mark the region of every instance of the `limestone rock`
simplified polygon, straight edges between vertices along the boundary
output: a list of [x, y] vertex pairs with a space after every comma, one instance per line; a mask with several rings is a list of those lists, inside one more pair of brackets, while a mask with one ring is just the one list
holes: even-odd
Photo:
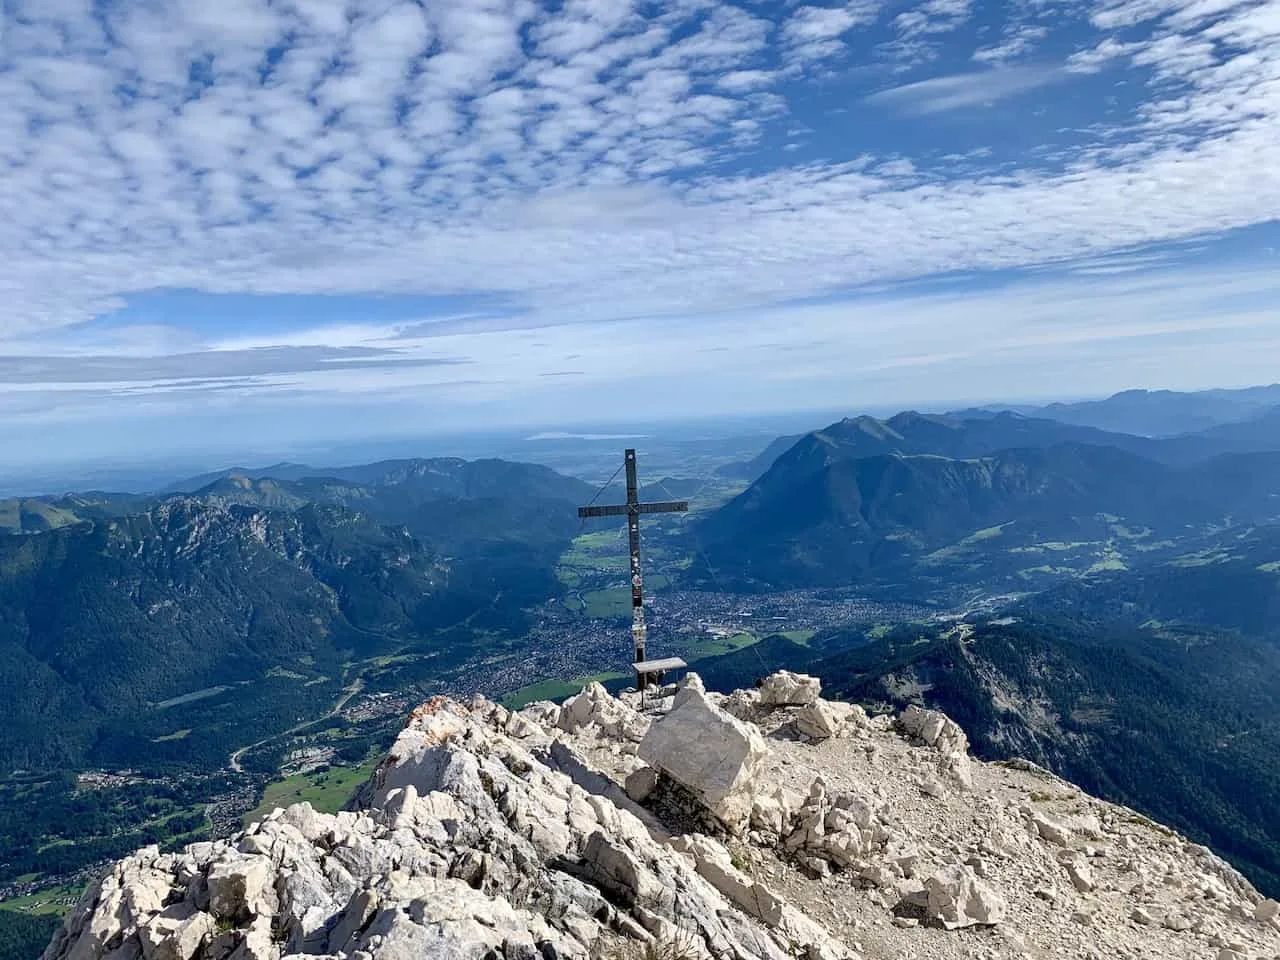
[[760, 691], [755, 689], [744, 689], [735, 691], [722, 699], [719, 705], [723, 710], [739, 720], [754, 722], [766, 708], [762, 708], [760, 700]]
[[597, 830], [589, 837], [582, 854], [583, 860], [588, 866], [588, 874], [608, 894], [630, 905], [641, 904], [648, 906], [661, 902], [670, 893], [624, 844], [612, 840]]
[[701, 835], [691, 835], [673, 840], [673, 847], [692, 856], [698, 873], [704, 877], [718, 890], [743, 909], [774, 927], [782, 921], [783, 905], [779, 897], [763, 885], [754, 881], [733, 866], [731, 856], [724, 846], [712, 839]]
[[602, 736], [615, 740], [641, 741], [648, 727], [648, 721], [634, 710], [610, 695], [599, 682], [591, 682], [577, 695], [566, 701], [559, 711], [558, 726], [568, 733], [578, 733], [594, 726]]
[[790, 832], [792, 819], [801, 806], [804, 799], [782, 787], [777, 787], [771, 792], [757, 794], [754, 799], [749, 823], [754, 829], [765, 832], [773, 837], [781, 837]]
[[1087, 862], [1081, 859], [1077, 858], [1066, 861], [1065, 867], [1071, 881], [1076, 890], [1081, 893], [1087, 893], [1093, 891], [1096, 885], [1093, 873]]
[[815, 699], [804, 706], [796, 716], [796, 727], [800, 733], [821, 740], [836, 736], [841, 728], [840, 722], [829, 705], [821, 699]]
[[957, 864], [943, 868], [928, 879], [925, 885], [928, 895], [928, 918], [939, 921], [946, 929], [955, 929], [978, 924], [998, 924], [1004, 917], [1007, 907], [1003, 898], [988, 884], [980, 879], [966, 866]]
[[672, 843], [673, 848], [693, 857], [697, 872], [709, 881], [711, 885], [746, 913], [783, 932], [789, 940], [801, 946], [807, 955], [835, 960], [848, 955], [848, 951], [820, 927], [763, 883], [741, 871], [734, 865], [729, 851], [717, 841], [700, 834], [676, 838]]
[[707, 696], [687, 679], [676, 695], [674, 707], [650, 727], [639, 747], [639, 757], [694, 793], [729, 830], [740, 831], [748, 824], [755, 795], [758, 791], [758, 766], [767, 753], [767, 746], [756, 728], [732, 717], [711, 703]]
[[759, 703], [765, 707], [798, 706], [812, 703], [820, 697], [821, 687], [819, 679], [808, 675], [782, 670], [771, 675], [764, 680], [759, 690]]
[[206, 875], [210, 911], [217, 917], [234, 921], [243, 921], [255, 916], [271, 916], [277, 906], [274, 888], [275, 870], [271, 860], [263, 856], [234, 855], [214, 863]]
[[140, 937], [143, 957], [147, 960], [192, 960], [208, 937], [212, 936], [216, 928], [215, 921], [209, 914], [197, 911], [187, 903], [172, 906], [158, 914], [140, 928]]
[[1041, 813], [1037, 812], [1032, 814], [1032, 825], [1039, 836], [1050, 843], [1065, 847], [1071, 843], [1073, 836], [1073, 832], [1069, 826], [1057, 819]]
[[[633, 949], [707, 960], [876, 960], [912, 956], [1017, 960], [1030, 956], [1155, 956], [1175, 960], [1280, 958], [1280, 904], [1263, 899], [1242, 876], [1210, 852], [1121, 808], [1095, 800], [1033, 764], [970, 764], [962, 732], [942, 714], [906, 711], [900, 723], [817, 697], [791, 711], [764, 707], [755, 689], [721, 697], [692, 676], [663, 698], [618, 697], [590, 686], [562, 707], [544, 703], [515, 713], [477, 696], [465, 704], [439, 697], [419, 707], [350, 810], [329, 816], [304, 803], [271, 813], [240, 834], [167, 855], [148, 847], [110, 868], [68, 915], [42, 960], [279, 960], [310, 955], [337, 960], [579, 960], [632, 956]], [[955, 928], [996, 923], [998, 930], [958, 937]], [[955, 789], [965, 768], [973, 775], [974, 791]]]
[[279, 960], [281, 954], [279, 944], [275, 943], [272, 935], [271, 922], [267, 917], [256, 917], [250, 924], [239, 944], [230, 955], [228, 960]]
[[940, 771], [950, 775], [965, 789], [972, 789], [972, 773], [968, 750], [968, 740], [963, 730], [954, 722], [938, 711], [925, 710], [910, 704], [898, 719], [899, 725], [908, 736], [937, 751]]
[[844, 737], [855, 736], [866, 730], [869, 721], [865, 712], [859, 705], [833, 702], [818, 698], [802, 707], [796, 714], [795, 723], [797, 731], [818, 741], [834, 737]]

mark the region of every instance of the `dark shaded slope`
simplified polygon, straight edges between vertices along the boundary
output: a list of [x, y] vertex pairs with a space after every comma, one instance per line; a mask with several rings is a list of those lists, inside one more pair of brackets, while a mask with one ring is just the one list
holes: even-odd
[[[1009, 414], [966, 420], [905, 413], [883, 421], [865, 417], [843, 421], [803, 437], [745, 491], [701, 522], [695, 530], [706, 561], [717, 575], [744, 584], [796, 587], [857, 583], [871, 576], [901, 576], [933, 551], [968, 546], [965, 539], [1002, 533], [994, 553], [976, 558], [988, 576], [1018, 576], [1018, 565], [1007, 551], [1044, 542], [1105, 542], [1116, 537], [1115, 522], [1146, 529], [1154, 544], [1198, 534], [1215, 525], [1267, 522], [1280, 517], [1280, 452], [1230, 454], [1173, 466], [1134, 453], [1132, 448], [1159, 450], [1162, 443]], [[1065, 436], [1103, 437], [1107, 443], [1050, 442]]]
[[877, 572], [891, 573], [918, 557], [993, 525], [1017, 522], [1026, 537], [1074, 535], [1104, 512], [1149, 519], [1178, 512], [1185, 522], [1204, 517], [1207, 509], [1171, 480], [1168, 468], [1107, 447], [1063, 446], [1045, 449], [1009, 450], [979, 459], [958, 460], [934, 456], [876, 456], [790, 470], [780, 460], [766, 477], [705, 520], [696, 531], [715, 570], [751, 580], [787, 586], [849, 584]]
[[1223, 424], [1200, 431], [1159, 441], [1159, 455], [1169, 463], [1191, 463], [1228, 454], [1248, 454], [1280, 451], [1280, 405], [1262, 411], [1246, 420]]
[[1246, 636], [1280, 642], [1280, 527], [1270, 526], [1243, 530], [1206, 539], [1202, 547], [1167, 561], [1124, 572], [1065, 583], [1040, 594], [1025, 603], [1028, 610], [1100, 622], [1194, 627], [1208, 625], [1216, 630], [1233, 631]]

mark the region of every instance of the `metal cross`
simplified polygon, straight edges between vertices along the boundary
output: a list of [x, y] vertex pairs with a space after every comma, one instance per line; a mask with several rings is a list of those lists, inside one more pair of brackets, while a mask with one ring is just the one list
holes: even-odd
[[[626, 449], [625, 454], [626, 484], [626, 504], [580, 507], [577, 514], [581, 518], [623, 516], [627, 518], [629, 541], [632, 595], [632, 632], [636, 664], [644, 662], [647, 630], [643, 606], [643, 584], [640, 555], [640, 534], [639, 519], [641, 514], [687, 512], [688, 501], [655, 502], [643, 503], [639, 502], [635, 449]], [[647, 676], [637, 674], [637, 687], [642, 690], [646, 685]]]

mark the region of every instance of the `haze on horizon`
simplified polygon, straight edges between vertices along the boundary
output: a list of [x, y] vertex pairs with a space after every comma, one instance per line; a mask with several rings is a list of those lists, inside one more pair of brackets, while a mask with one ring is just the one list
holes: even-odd
[[0, 468], [83, 459], [315, 445], [360, 438], [803, 410], [919, 408], [1099, 396], [1130, 387], [1190, 389], [1272, 382], [1280, 363], [1280, 0], [1119, 0], [1058, 4], [926, 0], [922, 3], [584, 0], [172, 0], [9, 0], [0, 38]]

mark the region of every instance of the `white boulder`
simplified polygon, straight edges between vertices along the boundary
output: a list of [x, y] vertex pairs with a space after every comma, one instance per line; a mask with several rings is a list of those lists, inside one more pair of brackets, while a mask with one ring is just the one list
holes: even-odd
[[209, 914], [197, 911], [187, 903], [180, 903], [167, 908], [139, 929], [143, 957], [147, 960], [192, 960], [207, 938], [211, 937], [215, 931], [215, 921]]
[[1065, 868], [1074, 887], [1079, 893], [1089, 893], [1095, 889], [1096, 883], [1092, 870], [1086, 861], [1080, 858], [1070, 859], [1065, 864]]
[[672, 709], [650, 727], [639, 746], [640, 758], [692, 792], [731, 831], [740, 831], [747, 826], [758, 789], [759, 765], [768, 752], [765, 742], [755, 727], [736, 719], [711, 703], [702, 689], [696, 674], [690, 674], [677, 692]]
[[913, 704], [907, 707], [899, 717], [899, 725], [906, 734], [918, 742], [934, 749], [939, 755], [939, 771], [949, 774], [965, 789], [971, 789], [973, 784], [967, 737], [961, 727], [939, 711], [925, 710]]
[[814, 702], [821, 694], [821, 685], [819, 679], [815, 677], [783, 670], [775, 673], [766, 678], [760, 688], [759, 703], [763, 706], [800, 706]]
[[274, 890], [275, 864], [265, 856], [230, 855], [212, 865], [207, 876], [210, 910], [217, 917], [233, 921], [243, 921], [255, 916], [273, 915], [277, 907], [277, 898]]
[[803, 707], [797, 714], [795, 720], [796, 727], [799, 732], [814, 739], [823, 740], [837, 736], [842, 726], [835, 712], [827, 702], [820, 699], [816, 699]]
[[816, 740], [854, 736], [867, 727], [868, 721], [867, 715], [860, 705], [829, 701], [819, 698], [802, 707], [796, 714], [795, 721], [796, 727], [799, 732]]
[[1003, 919], [1007, 909], [1006, 902], [992, 887], [977, 877], [968, 866], [957, 864], [942, 868], [927, 880], [925, 886], [928, 896], [927, 919], [938, 921], [948, 930], [980, 924], [989, 925], [997, 924]]

